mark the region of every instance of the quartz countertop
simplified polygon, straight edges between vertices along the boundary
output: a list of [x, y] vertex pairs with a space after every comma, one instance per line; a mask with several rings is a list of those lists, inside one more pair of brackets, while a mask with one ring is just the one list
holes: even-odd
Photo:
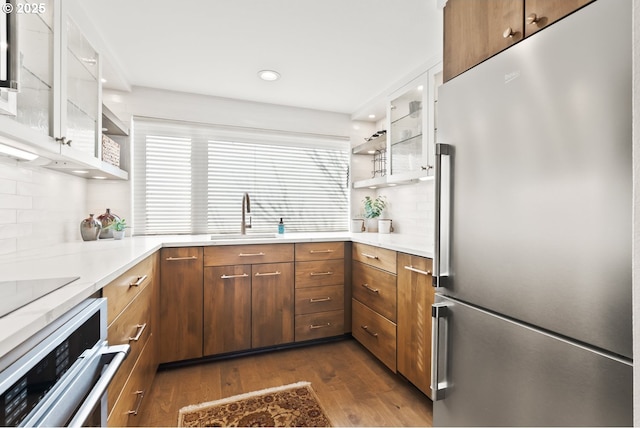
[[336, 233], [288, 233], [274, 237], [251, 238], [250, 233], [246, 239], [211, 239], [211, 235], [175, 235], [128, 237], [122, 240], [75, 241], [16, 253], [0, 257], [0, 281], [29, 280], [49, 278], [75, 277], [79, 279], [5, 316], [0, 319], [0, 357], [73, 307], [105, 286], [136, 264], [163, 247], [226, 245], [239, 245], [247, 243], [295, 243], [299, 242], [348, 241], [358, 242], [416, 255], [433, 258], [433, 250], [418, 242], [413, 237], [396, 234], [334, 232]]

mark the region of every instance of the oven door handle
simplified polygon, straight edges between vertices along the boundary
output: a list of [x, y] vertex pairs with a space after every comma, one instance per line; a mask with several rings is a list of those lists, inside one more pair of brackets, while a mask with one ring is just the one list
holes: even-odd
[[69, 424], [68, 427], [81, 427], [91, 415], [96, 405], [100, 402], [108, 387], [119, 368], [130, 352], [130, 346], [127, 344], [106, 347], [102, 353], [102, 358], [110, 361], [103, 371], [100, 377], [93, 388], [87, 396]]

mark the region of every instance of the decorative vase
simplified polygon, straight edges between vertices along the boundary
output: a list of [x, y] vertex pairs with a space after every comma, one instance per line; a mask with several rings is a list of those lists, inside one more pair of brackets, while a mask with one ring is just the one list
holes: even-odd
[[392, 220], [390, 219], [379, 219], [378, 222], [378, 232], [382, 234], [388, 234], [392, 232], [393, 230], [392, 224]]
[[110, 209], [107, 208], [105, 213], [101, 214], [96, 218], [102, 223], [102, 229], [100, 233], [100, 239], [110, 238], [114, 237], [113, 233], [113, 229], [108, 227], [116, 220], [121, 218], [115, 214], [111, 213]]
[[98, 240], [102, 227], [101, 222], [94, 218], [94, 214], [90, 214], [89, 217], [83, 220], [80, 225], [81, 236], [84, 241]]
[[371, 233], [372, 232], [374, 233], [378, 231], [378, 218], [368, 218], [365, 220], [366, 230], [366, 231]]
[[354, 233], [360, 233], [365, 231], [364, 220], [362, 219], [352, 219], [351, 222], [351, 232]]
[[115, 240], [119, 240], [123, 239], [124, 235], [125, 235], [125, 231], [123, 230], [121, 231], [113, 230], [113, 237]]

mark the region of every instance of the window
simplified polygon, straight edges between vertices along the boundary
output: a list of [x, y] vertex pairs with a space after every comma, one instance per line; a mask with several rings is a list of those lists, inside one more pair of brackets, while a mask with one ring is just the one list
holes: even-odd
[[288, 232], [348, 231], [349, 201], [348, 169], [349, 161], [349, 143], [345, 138], [206, 125], [144, 118], [134, 118], [134, 234], [180, 234], [235, 233], [240, 232], [242, 197], [245, 192], [250, 195], [251, 213], [246, 215], [251, 218], [252, 229], [248, 232], [276, 232], [278, 222], [282, 217]]

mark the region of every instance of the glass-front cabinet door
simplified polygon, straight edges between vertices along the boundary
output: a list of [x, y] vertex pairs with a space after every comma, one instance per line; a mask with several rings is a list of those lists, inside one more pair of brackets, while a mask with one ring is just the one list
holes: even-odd
[[[70, 146], [74, 151], [79, 151], [94, 157], [99, 157], [97, 141], [100, 130], [101, 99], [100, 66], [100, 59], [98, 53], [86, 38], [72, 19], [66, 15], [64, 19], [63, 52], [62, 59], [62, 83], [61, 136], [66, 138], [65, 144], [71, 141]], [[63, 153], [69, 145], [63, 144]]]
[[46, 136], [52, 135], [53, 127], [54, 73], [54, 41], [55, 17], [53, 0], [38, 1], [38, 8], [24, 8], [22, 13], [18, 15], [18, 27], [20, 54], [20, 90], [16, 97], [17, 108], [16, 121]]
[[389, 125], [390, 170], [390, 182], [411, 181], [417, 179], [422, 179], [434, 175], [434, 153], [437, 124], [436, 107], [438, 86], [442, 83], [442, 64], [438, 63], [410, 82], [392, 94], [388, 112]]

